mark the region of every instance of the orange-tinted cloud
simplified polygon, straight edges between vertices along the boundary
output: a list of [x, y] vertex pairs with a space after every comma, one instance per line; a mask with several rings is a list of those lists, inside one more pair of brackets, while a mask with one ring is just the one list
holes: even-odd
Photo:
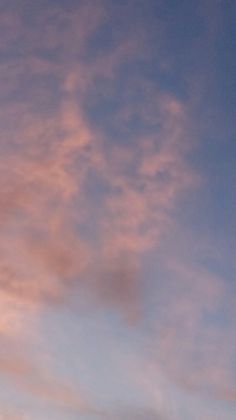
[[[85, 287], [98, 303], [119, 309], [132, 322], [141, 314], [139, 269], [141, 259], [150, 248], [161, 243], [162, 237], [171, 225], [176, 198], [194, 183], [194, 176], [186, 162], [186, 151], [188, 147], [188, 114], [183, 103], [169, 93], [150, 94], [151, 87], [142, 80], [138, 81], [145, 93], [145, 98], [130, 106], [125, 102], [113, 117], [114, 123], [123, 126], [135, 115], [150, 128], [125, 142], [113, 141], [104, 129], [96, 127], [86, 113], [86, 105], [96, 100], [98, 80], [109, 80], [114, 86], [123, 63], [131, 62], [140, 46], [138, 37], [133, 36], [116, 44], [113, 50], [89, 60], [86, 56], [86, 46], [106, 15], [102, 2], [96, 2], [95, 10], [83, 1], [77, 11], [62, 11], [57, 5], [36, 15], [32, 10], [32, 20], [25, 24], [23, 11], [19, 5], [16, 12], [6, 12], [3, 18], [5, 34], [1, 41], [1, 48], [5, 51], [6, 41], [10, 49], [19, 41], [20, 57], [14, 56], [7, 63], [0, 66], [0, 71], [6, 103], [0, 114], [2, 125], [0, 167], [0, 300], [3, 308], [1, 331], [8, 336], [19, 337], [24, 329], [31, 333], [33, 326], [23, 321], [33, 314], [40, 317], [45, 305], [63, 302], [80, 287]], [[54, 377], [45, 378], [37, 368], [14, 353], [0, 355], [0, 370], [11, 377], [21, 387], [33, 394], [65, 405], [87, 410], [89, 405], [83, 400], [77, 404], [77, 397]], [[158, 120], [159, 126], [151, 127]], [[136, 87], [130, 82], [132, 91]], [[105, 87], [102, 95], [107, 94]]]
[[[21, 295], [24, 289], [22, 275], [18, 285], [14, 268], [14, 257], [10, 263], [9, 247], [12, 259], [14, 244], [22, 247], [22, 256], [29, 259], [30, 265], [35, 265], [37, 273], [41, 271], [44, 278], [48, 278], [49, 284], [60, 289], [62, 280], [69, 277], [78, 278], [81, 274], [94, 251], [88, 241], [80, 236], [79, 224], [89, 225], [91, 216], [96, 224], [98, 242], [102, 250], [99, 254], [106, 262], [113, 255], [114, 260], [123, 258], [125, 254], [136, 255], [145, 251], [159, 240], [160, 236], [169, 222], [169, 212], [172, 208], [177, 194], [191, 183], [191, 175], [178, 148], [184, 134], [182, 105], [175, 100], [166, 99], [159, 105], [160, 111], [166, 115], [163, 127], [158, 134], [157, 145], [154, 137], [137, 139], [135, 153], [131, 146], [107, 145], [107, 140], [100, 137], [91, 129], [81, 109], [73, 98], [64, 102], [56, 115], [44, 122], [33, 115], [29, 125], [28, 120], [18, 132], [22, 148], [15, 154], [16, 143], [6, 149], [4, 155], [3, 176], [1, 213], [4, 224], [4, 233], [3, 254], [11, 265], [11, 269], [4, 268], [14, 280], [15, 290]], [[101, 206], [103, 210], [98, 212], [93, 203], [93, 198], [89, 192], [89, 178], [91, 173], [95, 174], [101, 185], [96, 188], [105, 188], [109, 191], [102, 196]], [[50, 293], [44, 281], [37, 282], [31, 281], [32, 287], [26, 283], [28, 293], [38, 293], [35, 283], [45, 288], [40, 295]], [[18, 261], [17, 269], [20, 274]]]

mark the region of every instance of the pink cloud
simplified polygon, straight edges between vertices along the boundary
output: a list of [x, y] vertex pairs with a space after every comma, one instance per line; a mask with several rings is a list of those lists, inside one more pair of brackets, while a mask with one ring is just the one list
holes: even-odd
[[26, 357], [18, 347], [15, 352], [10, 345], [15, 343], [11, 342], [4, 343], [2, 340], [2, 348], [0, 354], [0, 368], [2, 375], [7, 375], [17, 390], [17, 388], [22, 392], [26, 391], [31, 395], [33, 395], [42, 400], [48, 401], [54, 405], [72, 409], [76, 411], [97, 412], [91, 406], [80, 390], [74, 388], [69, 384], [65, 382], [63, 383], [60, 378], [57, 378], [55, 374], [51, 374], [49, 370], [46, 370], [46, 365], [42, 368], [38, 368], [35, 363], [31, 363], [29, 357]]
[[[122, 40], [112, 51], [90, 62], [81, 58], [86, 49], [87, 42], [104, 18], [105, 11], [99, 2], [95, 10], [83, 3], [76, 14], [69, 12], [63, 13], [56, 7], [42, 13], [36, 21], [24, 27], [20, 14], [4, 17], [6, 22], [11, 21], [22, 46], [22, 57], [0, 67], [4, 94], [15, 95], [15, 100], [7, 102], [0, 115], [3, 124], [1, 144], [0, 171], [0, 210], [1, 224], [0, 249], [1, 253], [0, 270], [0, 301], [4, 310], [0, 329], [4, 334], [13, 338], [31, 334], [33, 326], [23, 321], [32, 316], [40, 317], [46, 304], [58, 304], [65, 301], [81, 287], [86, 288], [98, 304], [120, 310], [128, 321], [137, 320], [142, 310], [139, 269], [142, 257], [154, 246], [160, 246], [162, 239], [172, 223], [171, 213], [175, 208], [175, 201], [181, 193], [194, 186], [195, 176], [186, 161], [186, 151], [189, 147], [188, 114], [183, 103], [170, 94], [150, 94], [151, 86], [143, 84], [142, 88], [146, 93], [146, 99], [130, 107], [124, 104], [114, 118], [118, 125], [125, 123], [134, 113], [146, 123], [160, 122], [160, 127], [147, 134], [138, 135], [134, 143], [127, 141], [126, 145], [112, 142], [108, 135], [91, 124], [84, 110], [85, 99], [93, 100], [91, 90], [101, 77], [114, 82], [123, 63], [131, 61], [139, 49], [139, 39]], [[0, 354], [0, 370], [10, 377], [15, 384], [40, 398], [80, 410], [93, 410], [85, 398], [78, 401], [77, 394], [52, 375], [45, 375], [23, 355], [12, 354]], [[178, 341], [171, 326], [160, 344], [160, 353], [169, 355]], [[185, 297], [180, 305], [173, 312], [181, 318], [191, 311]], [[38, 57], [36, 51], [41, 48], [47, 54], [58, 47], [59, 51], [54, 60]], [[15, 33], [7, 33], [1, 43], [16, 41]], [[58, 93], [54, 95], [47, 78], [57, 81]], [[95, 179], [94, 184], [99, 195], [99, 206], [91, 186], [91, 179]], [[24, 100], [16, 99], [22, 83]], [[82, 230], [92, 224], [94, 236]], [[25, 75], [30, 76], [25, 84]]]
[[155, 351], [154, 351], [157, 364], [168, 378], [188, 391], [207, 394], [209, 397], [228, 400], [233, 399], [236, 387], [232, 366], [233, 355], [235, 350], [235, 346], [232, 329], [228, 326], [224, 328], [219, 326], [216, 322], [207, 320], [218, 316], [228, 298], [226, 287], [222, 278], [211, 274], [207, 271], [184, 261], [171, 259], [166, 262], [170, 270], [167, 275], [171, 274], [171, 279], [166, 282], [163, 294], [159, 299], [163, 299], [162, 306], [156, 324], [157, 333]]

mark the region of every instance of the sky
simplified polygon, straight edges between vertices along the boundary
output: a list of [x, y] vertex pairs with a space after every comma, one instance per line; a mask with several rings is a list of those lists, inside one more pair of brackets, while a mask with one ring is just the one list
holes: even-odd
[[234, 0], [0, 0], [0, 416], [2, 420], [236, 420], [236, 305], [235, 260], [236, 238], [236, 129], [236, 25], [236, 4]]

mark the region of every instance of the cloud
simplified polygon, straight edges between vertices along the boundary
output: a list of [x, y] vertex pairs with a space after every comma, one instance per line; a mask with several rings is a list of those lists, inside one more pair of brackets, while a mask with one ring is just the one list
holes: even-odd
[[236, 386], [233, 362], [233, 356], [235, 352], [235, 343], [232, 324], [226, 320], [232, 317], [232, 306], [229, 297], [230, 291], [227, 284], [223, 278], [210, 272], [194, 262], [194, 258], [188, 257], [188, 261], [179, 255], [177, 261], [170, 252], [167, 261], [161, 263], [165, 266], [164, 272], [166, 279], [165, 285], [161, 285], [159, 296], [156, 303], [157, 307], [156, 324], [154, 328], [156, 332], [155, 345], [152, 353], [157, 367], [157, 371], [161, 370], [172, 382], [187, 391], [226, 401], [234, 400]]
[[122, 420], [120, 419], [129, 420], [146, 420], [144, 419], [153, 420], [167, 420], [167, 418], [161, 414], [152, 409], [140, 407], [135, 408], [129, 407], [121, 409], [118, 409], [116, 413], [115, 412], [109, 414], [109, 419], [114, 420]]
[[61, 379], [54, 373], [50, 371], [50, 367], [48, 363], [45, 363], [47, 357], [44, 354], [44, 364], [38, 367], [31, 356], [25, 354], [22, 347], [15, 339], [11, 339], [1, 336], [0, 367], [1, 373], [3, 377], [7, 377], [8, 381], [13, 384], [16, 391], [20, 391], [20, 395], [25, 392], [33, 396], [50, 404], [54, 407], [59, 407], [72, 410], [75, 412], [85, 412], [98, 413], [98, 411], [91, 406], [81, 390], [75, 388], [67, 381]]
[[[8, 290], [16, 291], [20, 297], [26, 294], [42, 298], [66, 294], [66, 287], [70, 288], [75, 279], [79, 279], [93, 257], [96, 262], [96, 254], [104, 260], [103, 267], [109, 261], [120, 261], [125, 258], [137, 259], [137, 255], [146, 251], [158, 241], [170, 220], [169, 213], [178, 194], [190, 184], [191, 176], [177, 145], [184, 135], [182, 124], [182, 105], [175, 100], [167, 98], [159, 104], [160, 114], [164, 113], [166, 121], [155, 137], [137, 138], [135, 152], [131, 143], [123, 146], [109, 144], [104, 132], [96, 134], [89, 124], [80, 105], [72, 98], [63, 102], [54, 116], [43, 120], [33, 114], [20, 124], [11, 145], [3, 146], [1, 189], [2, 193], [1, 214], [4, 225], [1, 245], [5, 259], [2, 263], [3, 271], [8, 278]], [[88, 227], [92, 220], [96, 238], [93, 245], [88, 231], [81, 235], [81, 225]], [[96, 188], [96, 198], [99, 202], [100, 209], [96, 209], [96, 202], [92, 192], [92, 188]], [[22, 250], [21, 257], [13, 255], [19, 245]], [[131, 295], [128, 284], [123, 296]], [[94, 251], [98, 243], [101, 251]], [[27, 282], [27, 271], [32, 279]], [[33, 281], [34, 276], [43, 280]], [[24, 262], [28, 258], [27, 269]], [[6, 284], [2, 279], [2, 288]]]
[[[186, 155], [191, 143], [188, 112], [184, 103], [172, 94], [163, 91], [154, 83], [148, 82], [143, 75], [128, 71], [124, 78], [124, 67], [148, 56], [135, 33], [116, 39], [112, 48], [94, 56], [89, 51], [90, 40], [95, 37], [107, 17], [103, 2], [96, 2], [95, 10], [84, 2], [76, 9], [56, 5], [38, 9], [27, 2], [22, 6], [17, 6], [15, 11], [6, 9], [3, 18], [4, 33], [1, 42], [1, 50], [7, 54], [5, 63], [0, 65], [0, 69], [4, 98], [1, 112], [0, 203], [0, 297], [3, 315], [0, 327], [5, 336], [14, 338], [33, 333], [33, 326], [24, 320], [43, 315], [46, 305], [52, 306], [67, 302], [82, 288], [86, 289], [96, 305], [120, 311], [128, 321], [136, 321], [142, 312], [141, 279], [140, 270], [142, 259], [152, 247], [160, 247], [163, 238], [172, 225], [175, 204], [180, 195], [195, 184], [195, 175], [187, 163]], [[23, 355], [12, 353], [0, 353], [0, 370], [12, 379], [17, 386], [40, 398], [80, 410], [92, 410], [88, 402], [67, 388], [60, 379], [45, 375]], [[158, 414], [141, 410], [128, 412], [131, 418], [158, 418]], [[171, 353], [163, 337], [161, 352]], [[106, 102], [112, 103], [115, 92], [117, 103], [107, 111]], [[100, 124], [93, 120], [93, 110], [102, 119]], [[175, 336], [169, 347], [176, 345]], [[182, 312], [178, 306], [175, 313]]]

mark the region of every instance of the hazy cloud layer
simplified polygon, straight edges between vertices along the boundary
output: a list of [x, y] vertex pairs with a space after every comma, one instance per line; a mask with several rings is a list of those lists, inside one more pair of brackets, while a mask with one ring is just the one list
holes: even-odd
[[[29, 348], [27, 355], [14, 351], [14, 343], [20, 342], [20, 348], [34, 346], [41, 338], [38, 324], [49, 308], [66, 307], [76, 295], [86, 293], [88, 310], [100, 308], [120, 314], [140, 330], [146, 321], [147, 293], [156, 305], [150, 325], [149, 347], [146, 353], [147, 365], [150, 356], [154, 367], [187, 392], [200, 392], [217, 399], [235, 401], [236, 395], [234, 362], [235, 344], [232, 325], [235, 318], [233, 299], [229, 297], [232, 290], [221, 275], [217, 275], [198, 262], [195, 253], [178, 253], [178, 244], [188, 240], [186, 227], [177, 238], [179, 212], [185, 212], [181, 199], [203, 184], [202, 177], [190, 162], [190, 156], [197, 144], [196, 129], [199, 98], [195, 87], [204, 85], [186, 68], [187, 94], [171, 88], [171, 67], [177, 65], [176, 56], [168, 44], [173, 42], [175, 26], [165, 21], [165, 12], [153, 21], [149, 7], [143, 9], [139, 1], [136, 9], [132, 1], [119, 7], [105, 1], [83, 2], [56, 2], [40, 1], [34, 5], [28, 1], [1, 1], [0, 74], [1, 99], [0, 118], [0, 342], [0, 371], [24, 392], [75, 411], [94, 412], [93, 404], [55, 375], [45, 376], [34, 362]], [[157, 279], [152, 291], [150, 281], [145, 287], [144, 260], [154, 253], [165, 280]], [[128, 410], [127, 418], [163, 419], [153, 411]], [[214, 26], [206, 30], [206, 17], [201, 18], [202, 9], [199, 5], [198, 17], [203, 23], [210, 46], [215, 34]], [[217, 317], [224, 319], [226, 326], [219, 325]], [[192, 43], [199, 50], [200, 40]], [[190, 48], [182, 40], [185, 51]], [[147, 312], [153, 310], [150, 303]]]

